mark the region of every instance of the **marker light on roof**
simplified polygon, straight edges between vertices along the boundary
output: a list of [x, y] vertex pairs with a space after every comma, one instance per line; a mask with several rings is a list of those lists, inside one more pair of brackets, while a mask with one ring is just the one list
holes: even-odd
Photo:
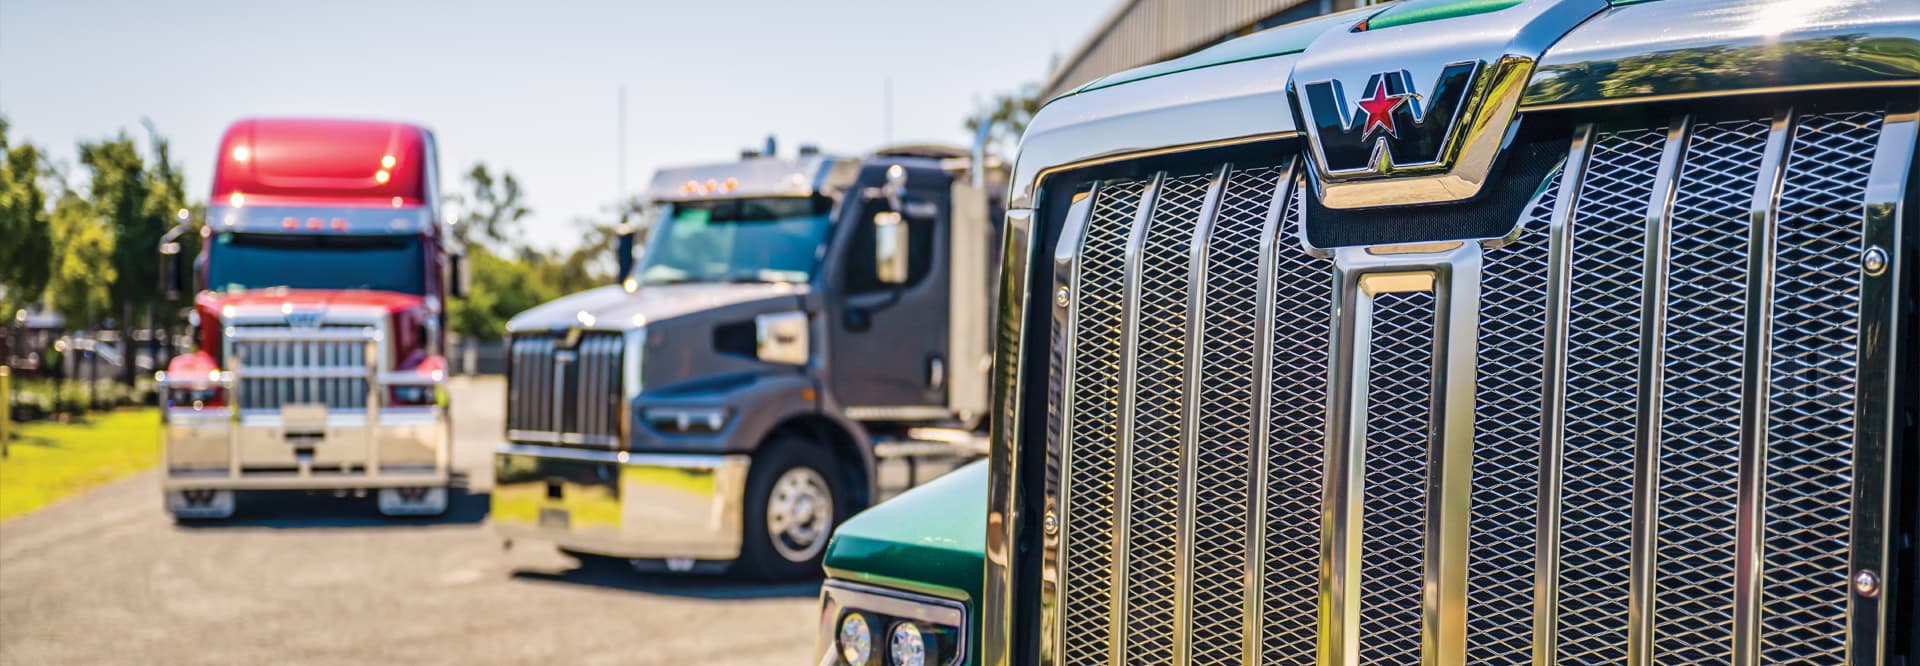
[[285, 217], [282, 221], [282, 225], [283, 229], [290, 230], [298, 229], [298, 220], [293, 217]]
[[386, 169], [390, 169], [397, 163], [393, 155], [384, 155], [381, 160], [381, 166]]
[[322, 230], [324, 222], [319, 218], [308, 218], [306, 221], [306, 228], [310, 230]]
[[245, 162], [249, 160], [250, 156], [250, 149], [246, 146], [235, 146], [231, 152], [231, 157], [234, 161], [241, 162]]
[[694, 180], [688, 180], [683, 184], [682, 189], [683, 193], [688, 194], [692, 194], [698, 191], [699, 183]]
[[718, 184], [716, 180], [712, 179], [707, 179], [703, 185], [703, 192], [710, 194], [714, 192], [718, 189]]
[[245, 202], [245, 197], [243, 193], [239, 192], [235, 192], [230, 195], [230, 204], [234, 207], [243, 207]]
[[390, 178], [390, 175], [388, 171], [383, 169], [384, 170], [377, 171], [374, 177], [377, 183], [384, 184], [388, 182]]
[[335, 231], [346, 231], [348, 227], [348, 222], [343, 218], [332, 218], [330, 222], [330, 228]]
[[729, 177], [723, 182], [724, 191], [729, 192], [736, 190], [739, 184], [737, 178]]

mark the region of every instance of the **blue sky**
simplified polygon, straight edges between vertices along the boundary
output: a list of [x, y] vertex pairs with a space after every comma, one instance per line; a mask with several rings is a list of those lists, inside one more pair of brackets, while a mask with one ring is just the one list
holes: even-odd
[[98, 2], [83, 0], [5, 0], [0, 3], [0, 110], [11, 122], [13, 139], [35, 141], [72, 166], [75, 141], [107, 137], [123, 128], [140, 136], [140, 118], [151, 118], [170, 140], [187, 173], [191, 197], [205, 199], [218, 135], [232, 119], [250, 115], [346, 116], [413, 120], [436, 129], [447, 186], [476, 159], [511, 170], [523, 181], [533, 214], [527, 229], [540, 245], [567, 246], [578, 236], [571, 221], [617, 199], [617, 88], [628, 87], [627, 192], [639, 192], [657, 166], [729, 159], [773, 132], [788, 154], [800, 143], [816, 143], [829, 152], [856, 153], [883, 144], [883, 81], [893, 79], [893, 139], [964, 143], [961, 121], [979, 99], [1044, 76], [1053, 57], [1071, 50], [1116, 0], [801, 1], [475, 2], [280, 1]]

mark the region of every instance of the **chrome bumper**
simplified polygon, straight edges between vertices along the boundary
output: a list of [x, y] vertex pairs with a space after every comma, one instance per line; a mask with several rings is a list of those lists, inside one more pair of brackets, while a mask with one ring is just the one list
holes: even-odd
[[364, 411], [341, 412], [233, 414], [223, 407], [201, 410], [178, 408], [165, 410], [163, 488], [167, 491], [197, 489], [240, 490], [347, 489], [445, 485], [449, 479], [449, 425], [445, 410], [439, 407], [387, 408], [370, 415]]
[[491, 518], [495, 531], [503, 537], [553, 542], [561, 548], [617, 557], [649, 559], [734, 560], [740, 555], [745, 488], [750, 457], [745, 455], [646, 454], [507, 443], [498, 447], [495, 457], [495, 483], [491, 498]]

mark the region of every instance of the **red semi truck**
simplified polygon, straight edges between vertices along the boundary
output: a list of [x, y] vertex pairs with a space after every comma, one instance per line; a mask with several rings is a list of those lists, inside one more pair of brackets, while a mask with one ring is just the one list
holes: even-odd
[[230, 125], [221, 142], [207, 214], [198, 229], [203, 249], [189, 272], [176, 241], [178, 233], [192, 233], [186, 222], [161, 245], [163, 289], [177, 293], [191, 288], [195, 349], [172, 359], [160, 377], [165, 438], [163, 487], [167, 509], [179, 519], [231, 517], [239, 491], [328, 491], [340, 494], [377, 493], [379, 510], [390, 515], [435, 515], [447, 510], [451, 437], [444, 354], [447, 298], [463, 281], [463, 262], [441, 220], [434, 137], [429, 130], [412, 124], [341, 120], [245, 119]]

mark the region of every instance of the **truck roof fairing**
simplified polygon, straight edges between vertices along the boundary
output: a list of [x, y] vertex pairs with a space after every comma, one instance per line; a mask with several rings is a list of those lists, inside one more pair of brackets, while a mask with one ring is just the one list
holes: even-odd
[[663, 168], [657, 171], [647, 191], [647, 199], [658, 202], [769, 197], [798, 197], [835, 194], [852, 183], [858, 167], [858, 160], [820, 155], [808, 155], [794, 158], [751, 157], [733, 162]]
[[431, 202], [434, 186], [433, 143], [430, 131], [420, 126], [401, 122], [324, 119], [249, 118], [235, 121], [223, 135], [216, 161], [212, 195], [214, 203], [241, 205], [417, 206]]

